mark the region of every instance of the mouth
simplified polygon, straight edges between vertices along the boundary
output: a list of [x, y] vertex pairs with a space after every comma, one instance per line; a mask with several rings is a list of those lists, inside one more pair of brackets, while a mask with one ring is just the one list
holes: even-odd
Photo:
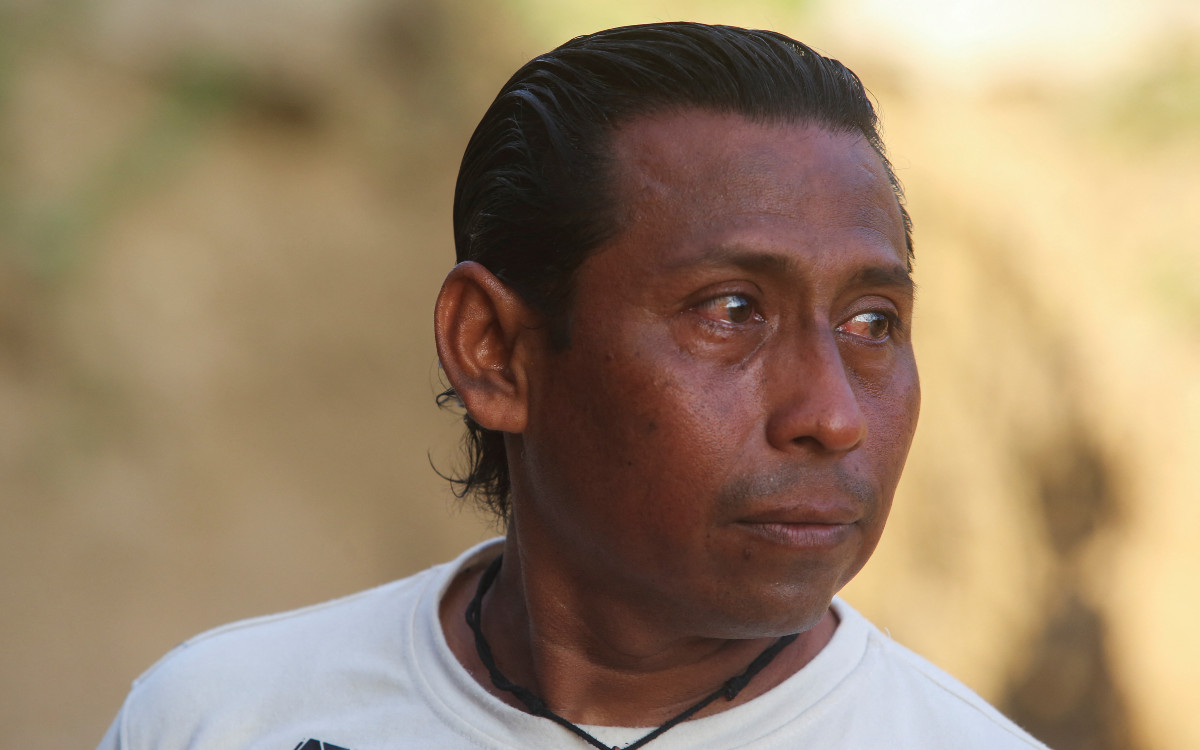
[[751, 534], [773, 544], [800, 549], [833, 549], [848, 540], [856, 528], [853, 523], [770, 522], [740, 521], [736, 525]]
[[747, 532], [766, 541], [787, 547], [807, 549], [826, 549], [836, 547], [846, 541], [854, 532], [860, 516], [850, 508], [836, 507], [827, 509], [808, 508], [769, 512], [748, 516], [737, 521], [735, 525]]

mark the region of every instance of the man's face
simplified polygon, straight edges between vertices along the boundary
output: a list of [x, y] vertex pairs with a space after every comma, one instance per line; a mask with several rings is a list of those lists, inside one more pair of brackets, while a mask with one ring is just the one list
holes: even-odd
[[575, 281], [570, 348], [540, 352], [530, 371], [530, 412], [515, 471], [514, 526], [523, 546], [536, 544], [564, 576], [602, 596], [611, 596], [681, 631], [707, 637], [757, 637], [806, 629], [823, 615], [832, 597], [866, 562], [880, 537], [918, 418], [919, 386], [910, 338], [913, 298], [900, 213], [879, 158], [858, 134], [833, 134], [816, 126], [754, 123], [740, 116], [688, 111], [636, 119], [618, 130], [613, 147], [622, 230], [584, 262]]

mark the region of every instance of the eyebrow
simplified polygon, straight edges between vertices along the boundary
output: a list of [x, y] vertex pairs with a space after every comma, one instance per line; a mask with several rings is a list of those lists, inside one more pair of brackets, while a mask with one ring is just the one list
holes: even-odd
[[910, 295], [915, 296], [917, 287], [909, 269], [904, 266], [898, 265], [894, 266], [874, 266], [865, 268], [856, 273], [849, 286], [886, 287], [890, 287], [899, 289]]
[[[774, 253], [740, 249], [736, 247], [716, 247], [703, 255], [700, 265], [717, 266], [732, 266], [750, 272], [778, 275], [783, 275], [794, 271], [797, 264], [791, 257]], [[857, 271], [846, 286], [851, 287], [884, 287], [895, 288], [910, 296], [915, 296], [917, 286], [907, 265], [870, 266]], [[691, 265], [690, 261], [678, 265]]]

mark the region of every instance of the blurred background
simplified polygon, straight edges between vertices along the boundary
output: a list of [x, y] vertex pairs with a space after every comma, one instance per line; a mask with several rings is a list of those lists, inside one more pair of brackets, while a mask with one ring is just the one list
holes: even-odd
[[417, 571], [495, 532], [484, 518], [457, 503], [431, 467], [457, 464], [458, 420], [433, 406], [439, 381], [430, 328], [432, 301], [453, 257], [449, 215], [455, 169], [472, 127], [504, 80], [524, 61], [572, 36], [607, 26], [678, 18], [780, 29], [848, 63], [879, 99], [886, 138], [916, 221], [919, 309], [916, 332], [925, 393], [922, 423], [884, 544], [845, 596], [895, 637], [949, 670], [1057, 749], [1191, 750], [1200, 746], [1200, 644], [1193, 633], [1200, 607], [1200, 6], [1190, 0], [790, 0], [594, 2], [552, 0], [0, 0], [0, 721], [7, 746], [31, 749], [95, 746], [135, 677], [176, 642], [222, 622], [325, 600]]

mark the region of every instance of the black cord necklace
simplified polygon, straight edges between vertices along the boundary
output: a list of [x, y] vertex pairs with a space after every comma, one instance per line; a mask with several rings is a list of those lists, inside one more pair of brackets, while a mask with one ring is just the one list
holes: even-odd
[[[582, 728], [551, 710], [542, 699], [528, 689], [512, 682], [502, 674], [496, 665], [490, 647], [483, 634], [481, 624], [482, 599], [494, 581], [501, 567], [502, 554], [490, 564], [479, 581], [475, 595], [466, 610], [466, 620], [473, 632], [478, 656], [486, 668], [495, 687], [511, 693], [525, 705], [531, 714], [549, 719], [571, 731], [600, 750], [622, 750], [618, 747], [610, 748]], [[752, 678], [776, 657], [781, 650], [797, 638], [798, 634], [791, 634], [780, 638], [753, 660], [744, 672], [728, 680], [712, 693], [641, 738], [627, 746], [623, 750], [636, 750], [696, 713], [720, 697], [732, 701]]]

